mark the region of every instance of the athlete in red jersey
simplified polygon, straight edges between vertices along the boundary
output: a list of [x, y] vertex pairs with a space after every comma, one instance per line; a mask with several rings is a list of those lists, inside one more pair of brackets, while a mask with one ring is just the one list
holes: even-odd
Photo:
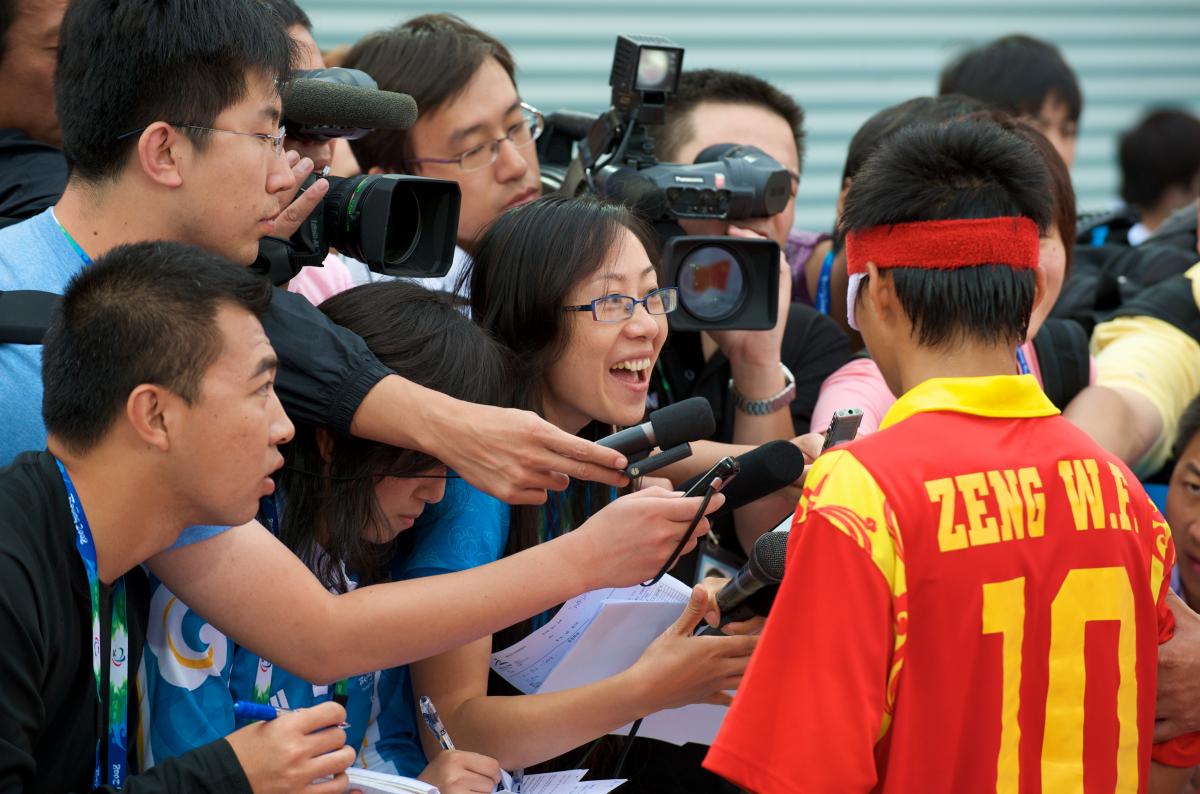
[[1126, 467], [1061, 417], [1030, 375], [1018, 374], [1012, 351], [1024, 338], [1029, 312], [1046, 287], [1037, 265], [1039, 229], [1045, 229], [1042, 163], [1025, 142], [987, 121], [966, 121], [900, 132], [874, 156], [851, 187], [845, 214], [854, 316], [897, 400], [878, 433], [823, 456], [811, 469], [795, 519], [785, 576], [762, 639], [705, 766], [754, 792], [1147, 792], [1154, 753], [1154, 783], [1170, 787], [1185, 776], [1170, 768], [1200, 763], [1200, 744], [1193, 735], [1152, 748], [1158, 643], [1168, 639], [1174, 623], [1164, 601], [1174, 555], [1169, 529]]

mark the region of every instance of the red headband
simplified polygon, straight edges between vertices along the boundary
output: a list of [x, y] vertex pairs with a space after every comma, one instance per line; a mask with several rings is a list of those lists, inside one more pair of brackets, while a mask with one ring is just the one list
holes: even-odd
[[1004, 265], [1018, 269], [1035, 269], [1039, 259], [1039, 234], [1036, 224], [1028, 218], [1012, 216], [983, 219], [960, 219], [901, 223], [874, 227], [861, 231], [852, 231], [847, 235], [846, 248], [849, 274], [866, 273], [866, 262], [874, 262], [878, 268], [905, 267], [932, 269], [951, 269], [989, 264]]

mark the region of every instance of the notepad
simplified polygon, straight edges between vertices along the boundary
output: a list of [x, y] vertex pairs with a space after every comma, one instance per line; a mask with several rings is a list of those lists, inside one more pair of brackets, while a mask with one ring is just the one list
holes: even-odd
[[355, 767], [351, 767], [345, 771], [349, 780], [348, 790], [358, 790], [365, 794], [439, 794], [438, 788], [422, 781], [393, 774], [382, 773]]

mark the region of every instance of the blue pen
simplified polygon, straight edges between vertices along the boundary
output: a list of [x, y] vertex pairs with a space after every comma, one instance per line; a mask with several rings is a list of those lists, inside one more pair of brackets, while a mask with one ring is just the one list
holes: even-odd
[[429, 729], [433, 732], [443, 750], [454, 750], [455, 747], [449, 736], [431, 699], [424, 695], [419, 698], [419, 708]]
[[512, 788], [513, 794], [521, 794], [521, 790], [523, 779], [523, 768], [514, 770], [511, 774]]
[[[256, 720], [267, 721], [275, 719], [280, 713], [291, 713], [296, 709], [278, 708], [264, 704], [260, 704], [242, 701], [235, 701], [234, 706], [234, 717], [239, 720]], [[350, 727], [349, 723], [343, 722], [335, 726], [344, 729]]]

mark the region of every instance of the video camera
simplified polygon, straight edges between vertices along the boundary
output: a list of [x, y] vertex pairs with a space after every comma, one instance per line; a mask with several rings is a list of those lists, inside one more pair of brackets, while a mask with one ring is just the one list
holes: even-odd
[[676, 331], [730, 329], [764, 330], [774, 327], [778, 318], [779, 248], [775, 241], [687, 235], [677, 221], [681, 219], [735, 219], [772, 216], [784, 210], [790, 198], [792, 176], [785, 167], [756, 147], [725, 144], [708, 147], [697, 156], [695, 164], [665, 164], [656, 160], [651, 129], [665, 123], [667, 99], [677, 90], [684, 50], [668, 38], [621, 34], [617, 39], [611, 75], [612, 105], [583, 131], [587, 116], [570, 112], [552, 113], [538, 145], [543, 174], [571, 193], [587, 192], [622, 202], [655, 226], [663, 242], [662, 269], [665, 285], [679, 287], [681, 310], [669, 315], [671, 328]]
[[[457, 182], [405, 175], [360, 175], [348, 178], [325, 176], [330, 184], [327, 195], [289, 240], [270, 237], [262, 239], [254, 266], [279, 285], [295, 276], [303, 266], [320, 266], [332, 247], [367, 264], [371, 270], [393, 276], [442, 277], [452, 266], [457, 234], [460, 194]], [[283, 117], [289, 135], [319, 141], [359, 138], [374, 129], [407, 129], [416, 120], [417, 108], [409, 95], [379, 90], [374, 80], [363, 71], [341, 68], [299, 71], [283, 95]], [[312, 174], [303, 182], [301, 193], [311, 187], [320, 175]]]

